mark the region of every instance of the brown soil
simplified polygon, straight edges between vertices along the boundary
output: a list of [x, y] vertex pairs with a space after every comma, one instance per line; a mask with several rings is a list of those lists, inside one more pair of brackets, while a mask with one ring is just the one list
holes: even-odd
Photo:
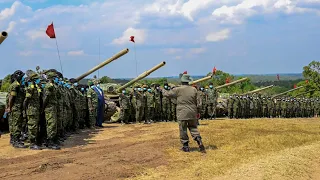
[[142, 172], [146, 168], [153, 168], [167, 164], [165, 156], [165, 146], [170, 144], [175, 141], [177, 142], [177, 136], [172, 139], [172, 134], [178, 134], [173, 132], [172, 129], [161, 129], [157, 128], [157, 124], [149, 125], [127, 125], [125, 126], [109, 124], [102, 129], [96, 130], [85, 130], [78, 134], [73, 136], [66, 141], [62, 149], [58, 151], [50, 150], [35, 151], [27, 149], [14, 149], [9, 144], [9, 139], [8, 135], [3, 135], [0, 140], [0, 179], [4, 180], [7, 179], [13, 180], [18, 179], [60, 179], [122, 179], [130, 177]]

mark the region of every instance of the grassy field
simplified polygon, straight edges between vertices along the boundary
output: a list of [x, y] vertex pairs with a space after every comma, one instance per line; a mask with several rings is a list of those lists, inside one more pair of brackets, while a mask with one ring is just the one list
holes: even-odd
[[181, 145], [179, 141], [178, 124], [173, 122], [163, 123], [157, 123], [149, 125], [139, 124], [130, 125], [106, 124], [106, 128], [93, 131], [86, 130], [69, 138], [65, 143], [61, 151], [41, 150], [43, 151], [21, 150], [14, 149], [8, 144], [9, 136], [5, 135], [0, 138], [0, 179], [69, 179], [129, 179], [133, 180], [164, 179], [178, 180], [183, 179], [242, 179], [255, 179], [259, 180], [272, 179], [276, 180], [283, 179], [320, 179], [320, 118], [312, 118], [308, 119], [282, 119], [222, 120], [200, 121], [199, 129], [208, 153], [204, 154], [199, 152], [196, 144], [192, 139], [190, 144], [192, 152], [187, 153], [180, 151]]
[[[203, 155], [199, 153], [182, 153], [176, 150], [180, 147], [178, 146], [167, 148], [167, 155], [170, 160], [170, 164], [166, 166], [162, 166], [155, 169], [148, 169], [142, 174], [132, 179], [304, 179], [317, 178], [311, 176], [319, 170], [320, 150], [320, 119], [299, 119], [277, 120], [263, 119], [261, 120], [245, 120], [235, 121], [231, 120], [213, 121], [202, 121], [200, 128], [203, 139], [209, 150], [207, 154]], [[196, 148], [196, 142], [191, 145]]]

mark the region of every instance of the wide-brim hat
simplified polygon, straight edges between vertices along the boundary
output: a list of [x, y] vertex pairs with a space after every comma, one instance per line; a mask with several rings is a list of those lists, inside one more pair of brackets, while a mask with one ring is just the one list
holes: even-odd
[[188, 83], [193, 81], [192, 77], [190, 75], [186, 74], [182, 74], [181, 79], [180, 77], [181, 82]]

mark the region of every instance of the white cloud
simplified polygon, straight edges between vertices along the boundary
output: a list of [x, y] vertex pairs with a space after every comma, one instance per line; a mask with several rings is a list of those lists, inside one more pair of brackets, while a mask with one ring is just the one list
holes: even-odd
[[182, 56], [175, 56], [174, 59], [178, 60], [182, 59]]
[[168, 54], [174, 54], [182, 52], [184, 50], [181, 48], [169, 48], [164, 51]]
[[124, 44], [133, 43], [130, 41], [130, 37], [133, 36], [136, 44], [143, 44], [145, 42], [146, 38], [146, 31], [142, 29], [137, 29], [130, 27], [124, 31], [122, 36], [113, 40], [112, 43], [115, 44]]
[[0, 21], [9, 18], [15, 14], [18, 7], [22, 5], [21, 4], [19, 1], [15, 1], [17, 2], [14, 2], [10, 8], [6, 8], [1, 11], [0, 12]]
[[23, 56], [30, 56], [34, 54], [32, 51], [22, 51], [18, 53], [20, 54], [18, 55]]
[[85, 54], [83, 50], [78, 50], [80, 51], [69, 51], [67, 54], [70, 56], [80, 56]]
[[224, 40], [228, 38], [229, 38], [230, 34], [230, 30], [228, 29], [224, 29], [218, 32], [214, 32], [210, 33], [206, 36], [206, 41], [211, 42], [216, 42]]
[[319, 2], [316, 0], [243, 0], [242, 2], [236, 5], [230, 6], [224, 5], [219, 8], [215, 9], [212, 13], [213, 16], [222, 23], [241, 24], [247, 18], [257, 14], [273, 13], [279, 11], [287, 13], [297, 13], [312, 12], [319, 13], [319, 10], [310, 8], [297, 7], [298, 1], [306, 3], [310, 3]]
[[40, 38], [41, 39], [47, 38], [47, 36], [45, 32], [45, 31], [44, 27], [43, 29], [37, 30], [31, 30], [26, 32], [25, 35], [31, 39], [31, 40], [35, 40]]
[[12, 32], [12, 31], [14, 28], [16, 24], [16, 22], [12, 21], [9, 23], [9, 25], [6, 31], [8, 33]]
[[200, 48], [191, 48], [190, 50], [192, 54], [200, 54], [205, 52], [206, 50], [207, 49], [202, 47]]

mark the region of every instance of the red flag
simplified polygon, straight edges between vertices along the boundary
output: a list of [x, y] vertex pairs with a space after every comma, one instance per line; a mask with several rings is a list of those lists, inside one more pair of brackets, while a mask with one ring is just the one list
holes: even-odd
[[280, 80], [280, 77], [278, 73], [277, 75], [277, 79]]
[[213, 70], [213, 74], [216, 74], [216, 67], [214, 67]]
[[310, 83], [308, 82], [310, 81], [306, 80], [306, 84]]
[[230, 77], [227, 77], [226, 79], [226, 83], [230, 83]]
[[134, 36], [131, 36], [130, 39], [131, 42], [135, 43]]
[[51, 38], [56, 38], [54, 29], [53, 22], [49, 25], [48, 26], [46, 32], [47, 35]]
[[184, 71], [183, 74], [187, 74], [187, 71]]
[[298, 87], [296, 86], [298, 85], [294, 84], [294, 89]]

